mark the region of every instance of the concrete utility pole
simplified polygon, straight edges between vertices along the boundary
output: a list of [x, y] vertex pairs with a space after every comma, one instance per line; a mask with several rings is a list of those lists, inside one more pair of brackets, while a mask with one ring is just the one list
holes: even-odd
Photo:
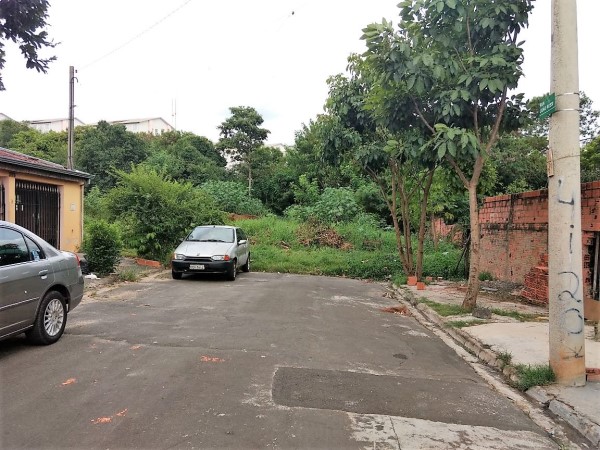
[[73, 161], [74, 130], [74, 95], [75, 71], [73, 66], [69, 66], [69, 110], [68, 143], [67, 168], [71, 170], [74, 168]]
[[585, 362], [585, 337], [583, 301], [581, 210], [579, 118], [579, 96], [576, 0], [552, 0], [551, 90], [556, 96], [556, 111], [550, 119], [548, 164], [549, 186], [548, 192], [549, 224], [548, 242], [549, 264], [549, 362], [560, 384], [575, 386], [584, 386], [586, 381]]

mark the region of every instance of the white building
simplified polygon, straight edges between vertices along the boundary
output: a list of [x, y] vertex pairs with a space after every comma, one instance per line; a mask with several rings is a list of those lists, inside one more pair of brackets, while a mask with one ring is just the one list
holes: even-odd
[[149, 133], [155, 135], [159, 135], [165, 132], [176, 130], [172, 126], [161, 117], [155, 117], [157, 118], [134, 119], [114, 121], [108, 122], [111, 124], [120, 124], [124, 125], [128, 131], [135, 133]]
[[[60, 132], [68, 130], [69, 122], [69, 118], [64, 118], [62, 119], [51, 119], [37, 120], [25, 121], [29, 126], [43, 133], [51, 131]], [[74, 118], [74, 127], [85, 125], [80, 119]]]

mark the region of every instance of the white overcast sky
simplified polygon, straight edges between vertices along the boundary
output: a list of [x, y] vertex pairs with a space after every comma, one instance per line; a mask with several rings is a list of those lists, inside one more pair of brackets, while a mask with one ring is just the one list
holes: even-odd
[[[68, 66], [73, 65], [78, 71], [75, 95], [76, 117], [85, 123], [136, 118], [162, 117], [180, 130], [193, 132], [216, 141], [219, 137], [217, 127], [229, 114], [229, 106], [254, 106], [265, 118], [264, 126], [272, 132], [267, 142], [293, 144], [295, 131], [321, 112], [327, 94], [326, 77], [344, 71], [349, 53], [363, 51], [362, 28], [385, 17], [398, 24], [397, 0], [100, 0], [50, 0], [48, 33], [59, 44], [53, 51], [44, 50], [43, 55], [55, 54], [58, 58], [45, 75], [25, 68], [24, 60], [12, 43], [7, 43], [7, 61], [2, 75], [7, 91], [0, 92], [0, 111], [17, 121], [68, 117]], [[550, 0], [536, 0], [529, 28], [520, 35], [525, 41], [525, 75], [519, 88], [528, 98], [548, 92], [550, 81]], [[600, 0], [578, 0], [580, 88], [592, 98], [596, 109], [600, 109], [600, 83], [598, 79], [598, 19], [600, 15]], [[176, 124], [172, 113], [174, 100], [176, 104]]]

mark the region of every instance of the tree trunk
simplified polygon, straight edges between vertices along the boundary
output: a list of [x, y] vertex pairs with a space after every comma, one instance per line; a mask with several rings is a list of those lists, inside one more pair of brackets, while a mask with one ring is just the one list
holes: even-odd
[[438, 241], [436, 232], [435, 219], [435, 215], [432, 211], [430, 218], [431, 236], [434, 247], [434, 251], [436, 251], [437, 253], [438, 247]]
[[470, 257], [469, 274], [467, 290], [462, 305], [462, 307], [470, 311], [476, 306], [477, 298], [480, 286], [479, 273], [480, 251], [480, 228], [478, 211], [477, 192], [477, 183], [471, 182], [468, 189], [469, 197], [470, 221], [471, 232], [470, 247]]
[[252, 183], [252, 171], [250, 161], [248, 164], [248, 196], [251, 197]]
[[416, 260], [416, 275], [418, 280], [422, 280], [423, 264], [424, 242], [425, 238], [427, 218], [427, 208], [429, 191], [433, 181], [434, 170], [433, 168], [427, 176], [423, 190], [423, 195], [421, 199], [420, 206], [421, 207], [418, 235], [418, 240]]

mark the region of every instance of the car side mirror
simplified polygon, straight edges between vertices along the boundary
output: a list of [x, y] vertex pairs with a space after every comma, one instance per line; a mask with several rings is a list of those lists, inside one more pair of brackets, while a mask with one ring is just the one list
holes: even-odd
[[242, 245], [247, 243], [247, 240], [246, 239], [242, 239], [238, 241], [238, 245]]

